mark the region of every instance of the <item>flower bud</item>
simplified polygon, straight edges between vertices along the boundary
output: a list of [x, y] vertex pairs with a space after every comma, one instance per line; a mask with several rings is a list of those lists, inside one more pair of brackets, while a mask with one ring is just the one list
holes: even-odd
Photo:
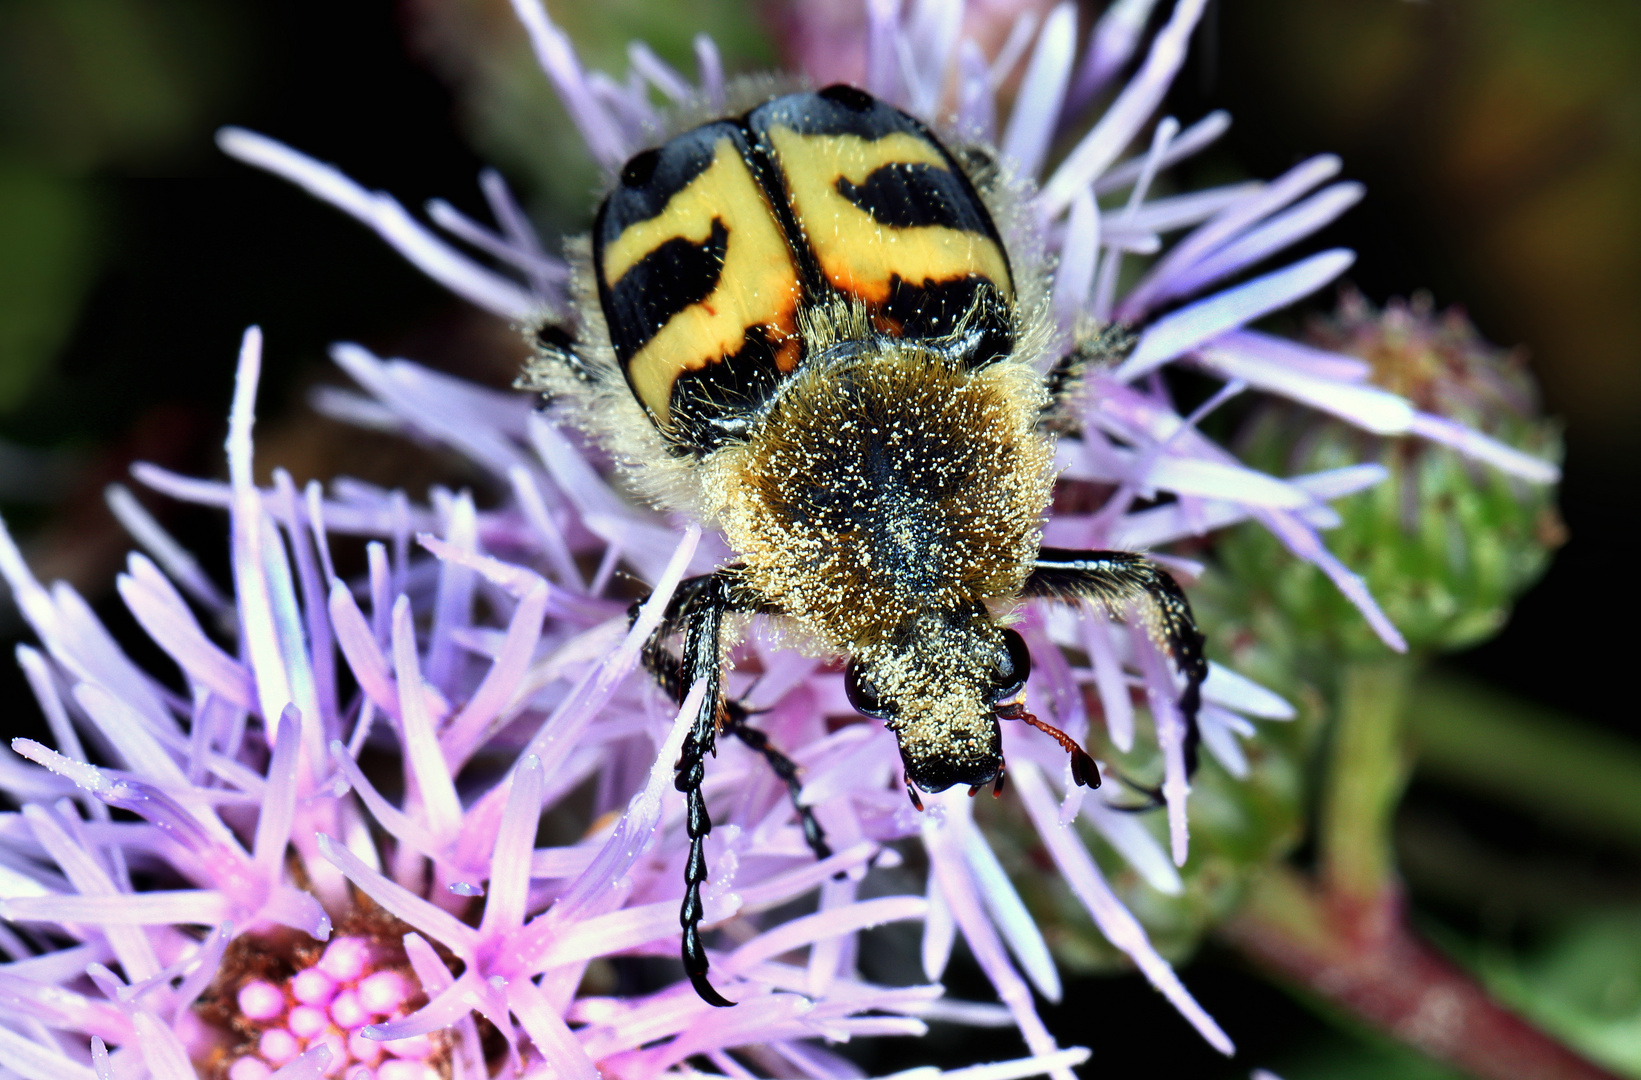
[[[1517, 596], [1541, 574], [1549, 555], [1566, 537], [1548, 477], [1562, 454], [1559, 426], [1542, 416], [1536, 386], [1520, 349], [1504, 350], [1485, 342], [1459, 308], [1437, 313], [1427, 293], [1377, 309], [1357, 293], [1346, 292], [1333, 316], [1313, 322], [1306, 335], [1311, 344], [1368, 362], [1371, 382], [1408, 400], [1416, 411], [1409, 435], [1387, 438], [1289, 407], [1271, 407], [1255, 416], [1242, 436], [1248, 461], [1280, 475], [1314, 472], [1365, 460], [1379, 462], [1390, 474], [1381, 484], [1334, 505], [1342, 521], [1325, 535], [1329, 549], [1358, 575], [1413, 650], [1446, 651], [1477, 643], [1501, 629]], [[1339, 591], [1311, 564], [1289, 557], [1267, 530], [1248, 527], [1235, 530], [1219, 545], [1224, 565], [1252, 603], [1269, 605], [1303, 651], [1321, 642], [1338, 655], [1370, 656], [1384, 649]], [[1531, 473], [1535, 458], [1543, 471], [1537, 482], [1511, 473]]]

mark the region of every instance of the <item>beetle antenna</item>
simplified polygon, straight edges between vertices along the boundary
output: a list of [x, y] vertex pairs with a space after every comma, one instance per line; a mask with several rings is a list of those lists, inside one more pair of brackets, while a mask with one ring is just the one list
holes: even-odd
[[998, 718], [1022, 721], [1054, 738], [1070, 755], [1073, 778], [1077, 784], [1091, 788], [1099, 788], [1101, 780], [1099, 769], [1092, 757], [1070, 736], [1061, 730], [1041, 720], [1025, 710], [1023, 704], [1016, 703], [997, 710]]

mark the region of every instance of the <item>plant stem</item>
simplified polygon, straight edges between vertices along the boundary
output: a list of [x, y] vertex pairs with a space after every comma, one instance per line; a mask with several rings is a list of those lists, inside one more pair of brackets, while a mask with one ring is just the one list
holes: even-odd
[[1591, 1063], [1494, 1002], [1477, 982], [1407, 929], [1397, 890], [1384, 889], [1376, 900], [1364, 903], [1355, 896], [1323, 893], [1296, 871], [1276, 866], [1255, 880], [1243, 905], [1217, 932], [1223, 939], [1270, 974], [1380, 1032], [1400, 1040], [1437, 1061], [1484, 1080], [1617, 1080], [1615, 1075]]
[[1408, 656], [1345, 663], [1340, 677], [1337, 718], [1334, 726], [1321, 814], [1319, 838], [1323, 881], [1331, 892], [1368, 905], [1394, 883], [1394, 856], [1391, 844], [1392, 819], [1408, 773], [1408, 759], [1404, 745], [1402, 714], [1417, 663]]
[[[1404, 1042], [1433, 1059], [1485, 1080], [1615, 1080], [1612, 1076], [1494, 1002], [1479, 983], [1415, 935], [1407, 926], [1391, 841], [1393, 817], [1410, 768], [1403, 721], [1419, 662], [1407, 657], [1346, 662], [1340, 674], [1337, 715], [1329, 751], [1318, 838], [1321, 871], [1314, 881], [1288, 867], [1272, 867], [1255, 880], [1240, 910], [1219, 929], [1222, 937], [1268, 972], [1376, 1030]], [[1420, 732], [1443, 731], [1439, 721], [1425, 720]]]

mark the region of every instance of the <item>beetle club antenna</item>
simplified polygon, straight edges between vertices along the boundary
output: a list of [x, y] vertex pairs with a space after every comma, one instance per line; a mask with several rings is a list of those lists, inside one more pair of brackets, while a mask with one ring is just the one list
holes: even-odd
[[1041, 720], [1025, 710], [1023, 704], [1016, 703], [997, 710], [998, 718], [1022, 721], [1054, 738], [1070, 755], [1073, 777], [1077, 784], [1091, 788], [1098, 788], [1102, 782], [1098, 767], [1093, 758], [1070, 736], [1061, 730]]

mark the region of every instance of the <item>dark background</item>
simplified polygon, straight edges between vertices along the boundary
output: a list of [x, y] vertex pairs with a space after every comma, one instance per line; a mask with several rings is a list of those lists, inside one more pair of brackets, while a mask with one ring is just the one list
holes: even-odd
[[[258, 467], [283, 462], [300, 481], [341, 471], [417, 489], [437, 467], [398, 445], [347, 432], [305, 411], [304, 389], [328, 375], [325, 347], [348, 339], [504, 386], [520, 353], [509, 332], [442, 293], [353, 221], [218, 154], [210, 136], [221, 123], [237, 123], [282, 139], [417, 208], [435, 195], [482, 216], [474, 180], [486, 157], [508, 170], [547, 229], [578, 228], [594, 182], [539, 76], [532, 83], [506, 4], [483, 0], [7, 0], [0, 8], [0, 507], [42, 579], [67, 579], [134, 640], [110, 588], [129, 544], [103, 506], [101, 490], [140, 458], [196, 474], [217, 475], [238, 336], [253, 321], [267, 332]], [[1568, 440], [1562, 507], [1572, 538], [1499, 638], [1450, 661], [1512, 695], [1634, 739], [1640, 734], [1634, 700], [1635, 534], [1641, 434], [1641, 18], [1633, 4], [1549, 0], [1254, 0], [1214, 6], [1168, 107], [1186, 120], [1225, 106], [1237, 122], [1203, 169], [1222, 175], [1272, 176], [1312, 152], [1339, 152], [1369, 198], [1310, 248], [1344, 243], [1361, 254], [1349, 278], [1375, 302], [1425, 287], [1441, 306], [1462, 302], [1491, 341], [1525, 345]], [[1410, 1063], [1331, 1029], [1210, 946], [1186, 980], [1245, 1049], [1240, 1060], [1301, 1076], [1414, 1076]], [[1050, 1017], [1065, 1040], [1096, 1045], [1094, 1068], [1144, 1069], [1150, 1076], [1221, 1076], [1226, 1068], [1142, 982], [1132, 978], [1077, 984]], [[1476, 852], [1537, 867], [1551, 854], [1632, 904], [1641, 898], [1633, 850], [1607, 839], [1565, 835], [1530, 813], [1416, 780], [1407, 812], [1453, 823]], [[642, 32], [673, 58], [690, 35], [636, 0], [618, 0], [593, 10], [560, 2], [552, 10], [606, 70], [623, 71], [620, 42]], [[777, 53], [759, 29], [775, 23], [724, 0], [691, 12], [744, 64], [768, 63]], [[1409, 874], [1432, 928], [1462, 941], [1486, 936], [1487, 915]], [[143, 496], [223, 581], [221, 520]], [[2, 731], [28, 733], [38, 724], [19, 677], [6, 671]], [[0, 632], [17, 641], [23, 632], [9, 598], [0, 599]], [[985, 1060], [1013, 1052], [970, 1040], [954, 1052]], [[911, 1064], [945, 1038], [930, 1043], [873, 1065]]]

